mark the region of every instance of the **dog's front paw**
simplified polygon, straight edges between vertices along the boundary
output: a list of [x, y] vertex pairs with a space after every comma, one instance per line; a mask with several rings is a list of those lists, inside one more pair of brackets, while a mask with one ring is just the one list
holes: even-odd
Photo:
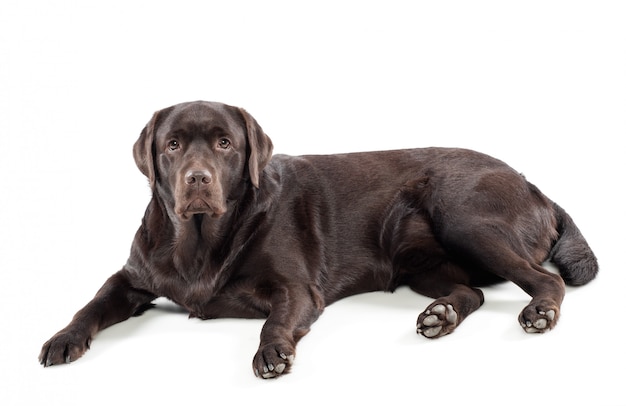
[[39, 362], [45, 367], [72, 362], [79, 358], [89, 349], [92, 338], [88, 335], [70, 330], [61, 330], [48, 341], [43, 346], [39, 356]]
[[295, 350], [291, 345], [285, 344], [269, 344], [265, 345], [261, 345], [253, 360], [253, 367], [255, 375], [265, 379], [277, 377], [288, 373], [295, 358]]
[[458, 315], [451, 304], [437, 303], [433, 303], [418, 317], [417, 326], [417, 332], [428, 338], [437, 338], [451, 333], [458, 326]]
[[527, 333], [543, 333], [549, 331], [556, 325], [559, 314], [559, 310], [558, 306], [549, 304], [535, 304], [531, 303], [520, 313], [519, 320], [520, 324]]

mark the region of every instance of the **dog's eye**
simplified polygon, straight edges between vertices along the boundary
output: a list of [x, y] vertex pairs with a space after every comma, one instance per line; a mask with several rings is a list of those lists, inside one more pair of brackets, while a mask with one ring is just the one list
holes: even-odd
[[221, 138], [218, 142], [218, 146], [223, 149], [225, 149], [229, 148], [231, 144], [230, 140], [229, 140], [225, 138]]
[[180, 147], [180, 143], [176, 140], [172, 140], [168, 142], [168, 149], [172, 151], [178, 150]]

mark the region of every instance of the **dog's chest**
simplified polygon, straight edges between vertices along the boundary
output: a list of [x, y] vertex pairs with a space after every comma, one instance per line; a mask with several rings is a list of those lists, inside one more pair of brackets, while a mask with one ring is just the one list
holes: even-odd
[[205, 306], [224, 284], [224, 275], [225, 271], [223, 266], [217, 266], [205, 258], [196, 257], [188, 261], [177, 261], [174, 257], [167, 261], [153, 264], [153, 268], [151, 284], [155, 293], [171, 300], [187, 309], [192, 313], [197, 313]]
[[186, 279], [179, 276], [170, 278], [160, 285], [160, 295], [166, 297], [184, 308], [194, 317], [204, 318], [205, 309], [207, 305], [216, 294], [216, 281], [212, 278], [206, 276], [196, 279]]
[[252, 277], [241, 269], [246, 267], [232, 267], [223, 265], [218, 268], [206, 266], [198, 272], [190, 273], [183, 273], [171, 268], [164, 274], [159, 275], [160, 283], [154, 285], [157, 295], [168, 298], [189, 312], [191, 318], [209, 319], [229, 317], [238, 318], [266, 318], [271, 308], [268, 288], [262, 279]]

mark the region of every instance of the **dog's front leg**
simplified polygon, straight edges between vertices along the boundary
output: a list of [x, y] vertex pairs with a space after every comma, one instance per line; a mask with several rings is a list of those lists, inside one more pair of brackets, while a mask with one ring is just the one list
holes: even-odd
[[313, 287], [292, 286], [279, 288], [272, 291], [270, 313], [262, 329], [259, 349], [253, 360], [253, 368], [256, 376], [264, 378], [273, 378], [286, 374], [290, 369], [295, 357], [295, 349], [297, 341], [307, 333], [312, 323], [318, 318], [324, 307], [322, 298], [317, 289]]
[[44, 344], [39, 357], [40, 362], [44, 367], [71, 362], [82, 356], [89, 348], [92, 338], [98, 331], [128, 318], [145, 310], [156, 297], [148, 292], [132, 288], [125, 272], [122, 270], [109, 278], [95, 296], [85, 307], [78, 311], [69, 325], [60, 331]]

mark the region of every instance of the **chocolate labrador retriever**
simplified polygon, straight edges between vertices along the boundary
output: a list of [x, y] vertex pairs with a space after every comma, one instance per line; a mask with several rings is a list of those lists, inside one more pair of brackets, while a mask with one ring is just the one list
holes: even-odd
[[[268, 379], [287, 373], [294, 360], [296, 344], [328, 305], [348, 295], [379, 290], [392, 291], [401, 284], [436, 300], [417, 318], [417, 332], [431, 339], [449, 334], [484, 302], [480, 287], [508, 279], [533, 297], [518, 318], [524, 331], [540, 334], [555, 327], [566, 285], [583, 285], [594, 278], [598, 270], [597, 259], [569, 215], [513, 169], [497, 159], [466, 149], [432, 148], [319, 156], [272, 156], [272, 143], [253, 117], [242, 109], [213, 102], [192, 102], [172, 106], [155, 113], [134, 145], [134, 157], [141, 172], [148, 177], [153, 195], [134, 239], [127, 264], [105, 282], [92, 301], [76, 314], [70, 324], [45, 343], [38, 359], [45, 366], [68, 363], [84, 355], [97, 331], [147, 310], [156, 297], [167, 297], [201, 320], [222, 317], [266, 318], [252, 367], [256, 375]], [[557, 265], [560, 275], [549, 272], [541, 266], [548, 259]]]

